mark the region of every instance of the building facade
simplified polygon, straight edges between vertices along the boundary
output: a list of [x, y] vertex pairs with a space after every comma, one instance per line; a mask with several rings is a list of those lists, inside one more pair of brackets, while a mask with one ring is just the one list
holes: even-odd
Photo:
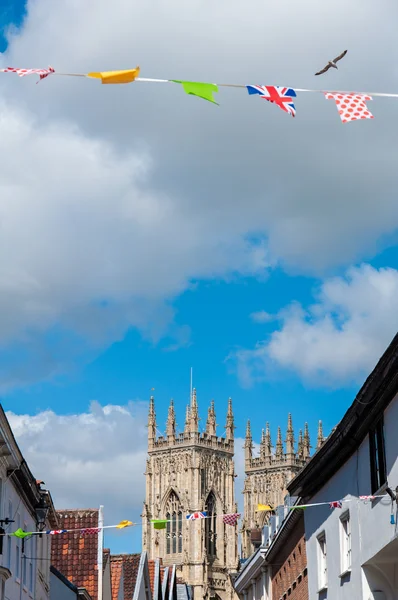
[[[303, 502], [310, 503], [326, 502], [324, 506], [308, 507], [304, 512], [308, 564], [309, 598], [352, 600], [393, 600], [398, 598], [398, 578], [397, 495], [398, 473], [398, 334], [367, 380], [349, 409], [322, 447], [288, 486], [290, 493], [303, 496]], [[341, 502], [334, 507], [330, 509], [329, 502]]]
[[279, 506], [269, 520], [268, 524], [263, 527], [261, 545], [251, 557], [244, 562], [241, 571], [233, 584], [241, 600], [309, 600], [308, 586], [306, 549], [303, 512], [299, 510], [291, 510], [286, 506]]
[[[176, 420], [173, 403], [169, 406], [166, 430], [166, 436], [157, 437], [154, 398], [150, 400], [148, 424], [148, 457], [146, 471], [146, 498], [142, 515], [143, 529], [143, 550], [147, 551], [149, 559], [162, 558], [165, 566], [176, 564], [178, 576], [193, 588], [194, 600], [213, 599], [229, 600], [235, 597], [230, 575], [238, 569], [238, 529], [225, 524], [220, 516], [237, 512], [234, 491], [235, 474], [234, 459], [234, 420], [231, 400], [229, 400], [226, 421], [226, 435], [223, 439], [217, 436], [214, 403], [209, 406], [205, 433], [199, 433], [199, 415], [195, 389], [190, 404], [187, 408], [184, 431], [176, 433]], [[150, 519], [168, 519], [167, 529], [160, 531], [154, 529]], [[187, 520], [185, 515], [206, 510], [208, 519]]]
[[[258, 504], [277, 506], [282, 505], [287, 492], [287, 485], [306, 463], [310, 456], [311, 445], [307, 422], [305, 423], [304, 436], [300, 429], [296, 448], [291, 415], [289, 413], [285, 444], [284, 448], [280, 426], [278, 427], [277, 440], [273, 449], [270, 431], [268, 422], [262, 432], [259, 456], [253, 456], [253, 444], [250, 420], [247, 424], [244, 452], [245, 458], [244, 513], [242, 528], [242, 557], [247, 558], [256, 550], [261, 540], [261, 530], [270, 514], [263, 511], [258, 511]], [[317, 449], [321, 446], [324, 440], [321, 420], [318, 427]]]
[[[2, 531], [6, 533], [16, 531], [19, 527], [25, 531], [38, 531], [57, 527], [57, 520], [49, 491], [41, 489], [40, 483], [33, 476], [17, 444], [6, 416], [0, 405], [0, 524]], [[2, 546], [0, 554], [0, 600], [49, 600], [50, 580], [50, 541], [46, 535], [40, 536], [36, 535], [23, 540], [14, 536], [4, 535], [1, 539]]]

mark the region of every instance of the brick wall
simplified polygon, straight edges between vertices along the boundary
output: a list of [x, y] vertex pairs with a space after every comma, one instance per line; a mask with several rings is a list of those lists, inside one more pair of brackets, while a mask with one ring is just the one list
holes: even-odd
[[272, 569], [272, 588], [274, 600], [309, 600], [308, 590], [307, 563], [304, 530], [304, 520], [302, 516], [290, 534], [286, 542], [281, 545], [281, 549], [272, 560], [274, 565]]

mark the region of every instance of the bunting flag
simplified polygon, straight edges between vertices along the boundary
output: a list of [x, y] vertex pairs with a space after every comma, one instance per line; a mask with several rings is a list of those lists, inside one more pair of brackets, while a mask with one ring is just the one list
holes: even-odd
[[342, 501], [333, 501], [329, 503], [330, 509], [338, 508], [341, 509], [342, 507]]
[[94, 72], [88, 73], [87, 77], [101, 79], [102, 84], [124, 84], [133, 82], [139, 75], [140, 69], [138, 66], [134, 69], [128, 70], [124, 70], [101, 72]]
[[291, 88], [275, 86], [248, 85], [247, 88], [249, 95], [258, 94], [263, 99], [275, 104], [284, 111], [295, 117], [296, 113], [296, 109], [294, 103], [293, 98], [297, 96], [296, 92]]
[[241, 517], [241, 514], [240, 514], [234, 513], [236, 514], [227, 514], [223, 516], [223, 521], [226, 525], [235, 526], [236, 526], [237, 523], [239, 518]]
[[[97, 534], [102, 530], [99, 528], [84, 528], [80, 530], [80, 532], [82, 536], [87, 535], [92, 535]], [[65, 532], [67, 531], [62, 531]], [[58, 532], [61, 533], [63, 532]], [[52, 533], [51, 531], [50, 533]]]
[[133, 522], [126, 520], [122, 520], [117, 526], [116, 524], [116, 528], [121, 529], [132, 526], [133, 524]]
[[192, 95], [197, 96], [215, 104], [218, 103], [214, 100], [213, 93], [218, 92], [218, 85], [210, 83], [193, 82], [178, 80], [169, 80], [175, 83], [181, 84], [184, 90], [188, 95]]
[[61, 530], [49, 530], [45, 531], [45, 534], [50, 535], [54, 535], [66, 533], [68, 531], [65, 529]]
[[272, 506], [271, 505], [267, 505], [259, 504], [258, 505], [257, 511], [270, 511], [272, 512], [274, 510]]
[[21, 77], [28, 75], [35, 74], [39, 74], [39, 81], [47, 77], [51, 74], [55, 72], [55, 71], [52, 67], [48, 67], [48, 69], [24, 69], [8, 67], [2, 71], [7, 72], [17, 73]]
[[352, 93], [353, 94], [342, 94], [334, 92], [326, 92], [325, 95], [326, 99], [331, 99], [335, 101], [340, 117], [343, 123], [364, 119], [373, 119], [374, 117], [370, 112], [364, 100], [372, 100], [372, 96]]
[[359, 499], [363, 501], [368, 501], [373, 500], [377, 497], [375, 496], [371, 496], [373, 495], [368, 496], [366, 495], [364, 496], [359, 496]]
[[200, 511], [187, 515], [186, 514], [186, 519], [189, 520], [193, 520], [202, 519], [207, 517], [207, 512], [205, 511], [198, 512]]
[[155, 529], [159, 530], [166, 529], [168, 521], [169, 520], [156, 519], [152, 519], [151, 522], [153, 524], [154, 528]]
[[12, 536], [14, 536], [18, 538], [23, 539], [29, 536], [34, 534], [36, 532], [26, 532], [21, 529], [22, 528], [18, 528], [16, 531], [10, 534]]

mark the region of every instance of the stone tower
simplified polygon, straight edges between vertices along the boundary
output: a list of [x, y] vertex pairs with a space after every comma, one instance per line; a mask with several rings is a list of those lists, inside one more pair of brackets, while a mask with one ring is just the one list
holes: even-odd
[[[270, 505], [274, 507], [284, 504], [284, 498], [287, 493], [286, 487], [288, 483], [304, 465], [310, 456], [310, 440], [307, 423], [305, 424], [304, 433], [300, 429], [297, 448], [295, 446], [294, 434], [291, 415], [289, 413], [285, 444], [284, 448], [280, 426], [278, 429], [275, 447], [272, 446], [269, 424], [266, 424], [266, 429], [262, 431], [259, 456], [253, 456], [253, 445], [250, 421], [247, 422], [244, 450], [245, 458], [244, 513], [242, 528], [242, 556], [246, 558], [252, 554], [255, 549], [257, 538], [260, 538], [260, 531], [269, 517], [269, 513], [256, 510], [259, 504]], [[323, 444], [322, 422], [319, 422], [318, 432], [317, 449]]]
[[[143, 549], [148, 552], [148, 558], [162, 558], [165, 565], [177, 564], [178, 575], [194, 588], [194, 600], [210, 599], [229, 600], [236, 597], [228, 574], [238, 569], [238, 526], [225, 525], [220, 515], [238, 512], [234, 494], [235, 471], [233, 458], [234, 454], [234, 419], [231, 400], [229, 400], [224, 437], [217, 437], [214, 401], [210, 404], [204, 433], [199, 432], [199, 418], [196, 391], [193, 390], [191, 402], [186, 411], [184, 431], [178, 433], [173, 401], [169, 405], [165, 436], [157, 436], [154, 397], [150, 399], [148, 422], [148, 456], [146, 470], [146, 498], [142, 515], [143, 527]], [[168, 519], [167, 530], [154, 530], [151, 519]], [[209, 518], [197, 520], [187, 520], [186, 515], [197, 511], [206, 511]]]

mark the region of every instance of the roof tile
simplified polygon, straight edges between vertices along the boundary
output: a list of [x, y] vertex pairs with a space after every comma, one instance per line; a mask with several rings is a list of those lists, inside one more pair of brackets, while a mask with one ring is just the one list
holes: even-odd
[[[115, 580], [115, 588], [117, 585], [117, 593], [112, 584], [112, 600], [117, 600], [117, 595], [119, 590], [121, 575], [123, 575], [123, 600], [131, 600], [133, 596], [137, 579], [137, 578], [141, 555], [139, 554], [122, 554], [118, 555], [111, 555], [111, 571], [116, 568], [116, 570], [113, 576]], [[121, 563], [120, 577], [117, 572], [120, 567], [112, 567], [113, 563]]]
[[[85, 587], [93, 600], [98, 600], [97, 556], [98, 550], [98, 535], [88, 535], [84, 537], [78, 532], [57, 536], [51, 536], [51, 558], [53, 566], [59, 571], [77, 587]], [[92, 528], [98, 527], [98, 509], [70, 509], [57, 511], [59, 521], [61, 529], [69, 529]]]

